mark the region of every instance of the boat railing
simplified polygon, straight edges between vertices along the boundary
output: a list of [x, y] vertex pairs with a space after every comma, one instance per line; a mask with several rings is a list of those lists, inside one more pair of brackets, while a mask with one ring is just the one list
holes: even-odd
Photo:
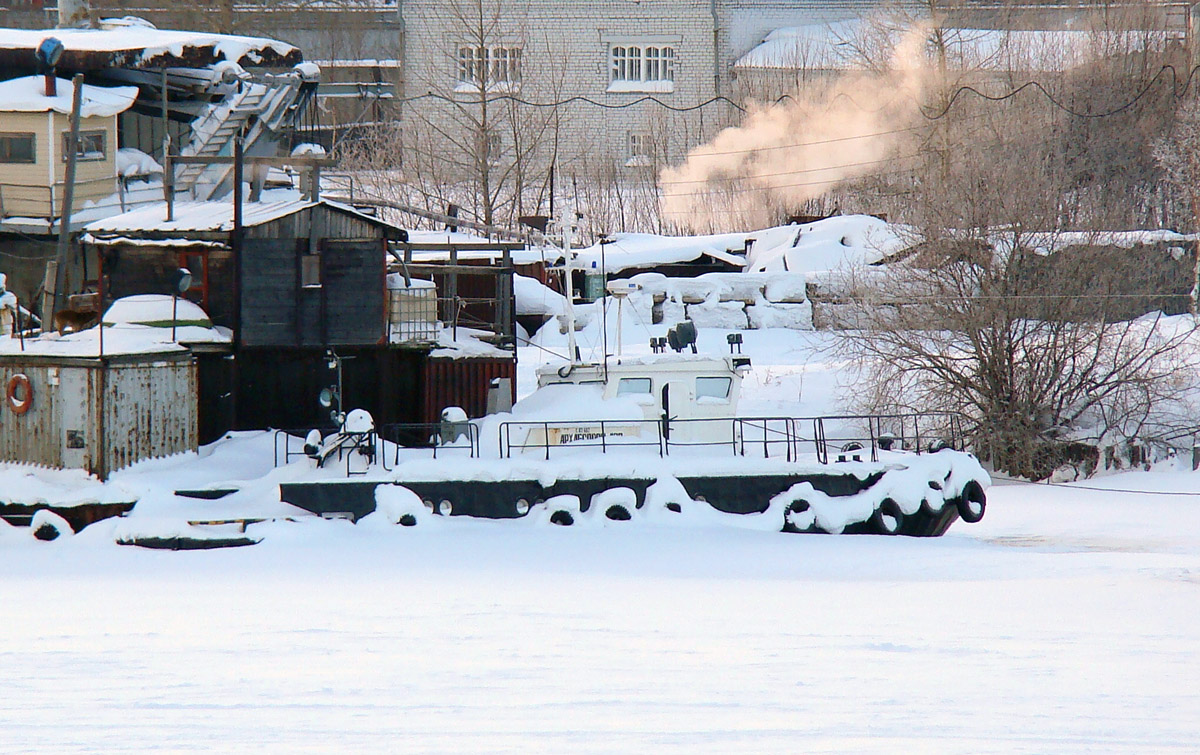
[[[394, 445], [392, 466], [399, 465], [402, 452], [423, 449], [430, 450], [434, 459], [438, 458], [439, 452], [466, 453], [471, 458], [477, 458], [480, 452], [479, 427], [475, 423], [465, 421], [459, 422], [424, 423], [392, 423], [381, 426], [379, 430], [379, 438]], [[385, 455], [380, 458], [385, 460], [384, 466], [387, 468]]]
[[654, 447], [660, 457], [664, 454], [661, 420], [634, 420], [538, 421], [502, 422], [499, 427], [499, 453], [502, 458], [510, 458], [513, 452], [523, 453], [531, 449], [540, 450], [546, 459], [550, 459], [550, 448], [557, 447], [576, 449], [585, 448], [599, 448], [602, 454], [616, 448], [627, 449], [634, 447]]
[[533, 450], [550, 460], [552, 448], [563, 450], [597, 448], [602, 452], [654, 447], [660, 457], [670, 455], [673, 448], [728, 448], [733, 455], [769, 458], [782, 456], [791, 462], [810, 452], [821, 464], [839, 461], [879, 460], [878, 451], [906, 450], [921, 453], [947, 448], [965, 450], [961, 415], [949, 412], [925, 412], [869, 415], [835, 415], [816, 417], [763, 417], [558, 421], [516, 421], [499, 424], [499, 455], [503, 458]]
[[[370, 444], [368, 450], [374, 450], [373, 456], [388, 471], [399, 463], [402, 452], [429, 449], [436, 460], [440, 452], [467, 453], [470, 458], [477, 458], [480, 452], [479, 429], [476, 424], [469, 422], [437, 423], [392, 423], [381, 426], [368, 437], [353, 444], [354, 448], [362, 448], [364, 443]], [[314, 428], [276, 430], [274, 438], [274, 465], [289, 464], [297, 457], [310, 457], [305, 448], [308, 433]], [[334, 427], [317, 428], [322, 436], [322, 444], [340, 431]], [[345, 450], [351, 450], [348, 444], [344, 450], [340, 445], [336, 450], [338, 460], [343, 458]], [[363, 473], [352, 470], [347, 456], [347, 474]], [[391, 466], [387, 465], [390, 450]]]

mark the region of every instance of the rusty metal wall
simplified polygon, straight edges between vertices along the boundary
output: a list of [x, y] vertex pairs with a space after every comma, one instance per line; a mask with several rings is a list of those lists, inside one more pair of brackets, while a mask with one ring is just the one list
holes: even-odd
[[[5, 397], [0, 405], [0, 459], [56, 467], [62, 466], [64, 435], [61, 423], [63, 394], [61, 388], [62, 372], [77, 370], [86, 379], [89, 369], [77, 367], [58, 367], [9, 359], [0, 364], [0, 390], [5, 390], [14, 375], [23, 374], [29, 379], [33, 402], [25, 414], [17, 415]], [[82, 428], [90, 438], [95, 436], [95, 427]]]
[[17, 356], [0, 359], [0, 386], [6, 387], [14, 374], [25, 374], [33, 393], [31, 406], [25, 414], [16, 415], [6, 398], [0, 406], [0, 460], [84, 469], [103, 478], [137, 460], [197, 449], [198, 431], [197, 402], [197, 373], [194, 359], [110, 364], [102, 370], [98, 361], [29, 359]]
[[103, 469], [98, 473], [104, 476], [142, 459], [158, 457], [196, 449], [198, 436], [197, 397], [197, 369], [194, 359], [110, 366], [103, 374], [103, 401], [97, 411], [103, 422]]
[[442, 410], [449, 406], [460, 406], [472, 418], [484, 416], [487, 406], [487, 397], [490, 381], [494, 378], [510, 378], [514, 402], [516, 390], [516, 363], [514, 359], [483, 358], [443, 359], [427, 359], [422, 374], [423, 422], [436, 422], [440, 420]]

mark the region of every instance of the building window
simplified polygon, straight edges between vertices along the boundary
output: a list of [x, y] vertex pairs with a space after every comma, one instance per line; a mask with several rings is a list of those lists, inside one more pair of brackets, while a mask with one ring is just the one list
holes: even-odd
[[610, 47], [610, 78], [609, 91], [650, 91], [669, 92], [674, 91], [676, 48], [670, 45], [651, 44], [647, 45], [614, 45]]
[[457, 90], [462, 91], [498, 90], [511, 91], [520, 86], [522, 48], [514, 46], [482, 46], [460, 45], [458, 52], [458, 61]]
[[[96, 131], [80, 131], [77, 158], [81, 161], [91, 161], [104, 160], [106, 156], [106, 132], [102, 130]], [[63, 162], [67, 161], [70, 151], [70, 132], [63, 132]]]
[[316, 288], [322, 286], [321, 275], [321, 257], [319, 251], [312, 251], [308, 249], [306, 245], [301, 255], [300, 274], [301, 272], [301, 286], [307, 288]]
[[34, 133], [0, 133], [0, 163], [36, 163], [35, 137]]
[[649, 167], [653, 165], [653, 146], [650, 134], [646, 132], [628, 132], [628, 155], [624, 167]]

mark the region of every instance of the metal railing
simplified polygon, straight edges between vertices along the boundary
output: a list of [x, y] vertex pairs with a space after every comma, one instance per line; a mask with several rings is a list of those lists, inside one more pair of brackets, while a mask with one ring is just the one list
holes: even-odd
[[[479, 456], [479, 427], [469, 422], [450, 423], [394, 423], [381, 426], [373, 433], [349, 434], [347, 441], [335, 448], [339, 461], [345, 456], [347, 463], [347, 474], [361, 474], [349, 467], [350, 452], [370, 446], [372, 463], [377, 459], [387, 472], [398, 465], [402, 451], [429, 449], [436, 460], [439, 453], [454, 452], [466, 452], [471, 459]], [[300, 457], [310, 458], [305, 449], [307, 435], [313, 428], [276, 430], [274, 437], [274, 466], [279, 467], [281, 458], [285, 465]], [[331, 427], [317, 428], [322, 433], [322, 444], [340, 431]], [[392, 466], [388, 466], [387, 442], [392, 444]]]
[[[549, 461], [552, 450], [599, 448], [601, 453], [619, 449], [655, 448], [660, 457], [670, 455], [672, 449], [727, 447], [734, 456], [782, 457], [794, 462], [803, 453], [812, 452], [820, 463], [829, 464], [832, 447], [838, 461], [859, 460], [867, 453], [871, 461], [878, 461], [878, 451], [905, 450], [920, 453], [946, 448], [965, 449], [960, 415], [944, 412], [877, 415], [838, 415], [806, 418], [786, 417], [715, 418], [573, 421], [505, 422], [499, 425], [499, 456], [504, 459], [533, 449]], [[728, 432], [710, 431], [713, 426], [728, 428]], [[697, 433], [702, 427], [711, 432]]]
[[[477, 458], [479, 454], [479, 427], [472, 422], [448, 422], [446, 423], [394, 423], [381, 426], [378, 431], [380, 439], [394, 444], [393, 466], [399, 464], [401, 452], [417, 449], [429, 449], [432, 453], [432, 458], [436, 459], [439, 452], [467, 452], [470, 458]], [[466, 440], [465, 444], [461, 442], [462, 438]]]
[[[596, 448], [603, 454], [618, 450], [635, 451], [653, 448], [659, 457], [670, 456], [673, 450], [724, 448], [731, 456], [799, 460], [803, 454], [812, 453], [821, 465], [836, 461], [879, 461], [879, 451], [908, 451], [920, 454], [947, 448], [966, 450], [961, 415], [945, 412], [878, 415], [835, 415], [816, 417], [767, 417], [501, 422], [498, 428], [498, 454], [501, 459], [534, 451], [548, 461], [553, 452]], [[427, 449], [435, 460], [440, 454], [465, 452], [472, 459], [481, 457], [479, 425], [470, 421], [447, 423], [395, 423], [383, 425], [367, 437], [360, 434], [335, 448], [339, 460], [346, 456], [347, 475], [363, 473], [350, 468], [351, 452], [370, 446], [369, 458], [389, 472], [400, 463], [402, 453]], [[275, 465], [290, 463], [294, 457], [305, 456], [304, 445], [309, 428], [275, 432]], [[338, 430], [321, 427], [323, 443]]]
[[[379, 435], [373, 431], [362, 433], [347, 433], [337, 446], [327, 451], [327, 456], [336, 450], [338, 461], [345, 460], [347, 476], [367, 473], [367, 469], [353, 470], [350, 463], [354, 451], [358, 451], [368, 459], [368, 468], [378, 459], [382, 460]], [[279, 467], [280, 449], [280, 441], [283, 440], [283, 456], [285, 464], [291, 463], [293, 457], [309, 457], [305, 450], [307, 435], [313, 428], [276, 430], [274, 437], [274, 466]], [[329, 428], [317, 428], [321, 433], [323, 446], [330, 437], [339, 433], [339, 429]], [[294, 450], [298, 441], [299, 450]]]

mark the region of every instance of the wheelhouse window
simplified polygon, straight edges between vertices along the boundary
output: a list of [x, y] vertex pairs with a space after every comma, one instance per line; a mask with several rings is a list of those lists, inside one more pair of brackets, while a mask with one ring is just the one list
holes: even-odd
[[731, 387], [731, 378], [727, 377], [696, 377], [696, 395], [698, 399], [703, 398], [707, 398], [723, 400], [728, 400]]
[[0, 163], [36, 163], [36, 142], [34, 133], [0, 133]]
[[[83, 131], [79, 133], [79, 138], [77, 154], [77, 159], [81, 161], [93, 161], [104, 160], [106, 156], [106, 149], [107, 133], [101, 129], [96, 131]], [[71, 149], [69, 132], [63, 132], [63, 162], [67, 161]]]
[[650, 91], [669, 92], [674, 90], [676, 67], [676, 49], [673, 45], [657, 44], [615, 44], [610, 47], [610, 76], [609, 91]]
[[631, 395], [650, 395], [652, 387], [650, 378], [621, 378], [618, 383], [617, 396]]
[[459, 45], [458, 52], [457, 89], [461, 91], [502, 90], [510, 91], [519, 87], [521, 79], [521, 67], [522, 49], [518, 46], [485, 46]]

